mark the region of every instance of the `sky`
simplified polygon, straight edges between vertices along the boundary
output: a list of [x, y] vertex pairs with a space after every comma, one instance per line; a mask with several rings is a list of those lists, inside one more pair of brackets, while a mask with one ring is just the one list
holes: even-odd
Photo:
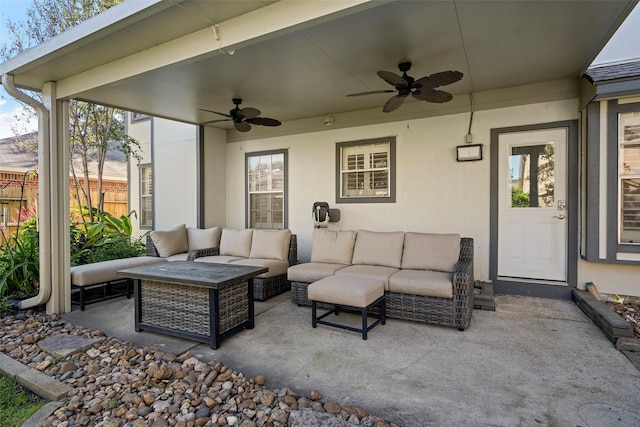
[[[632, 12], [595, 60], [593, 64], [613, 62], [627, 59], [640, 58], [640, 3]], [[0, 43], [4, 43], [8, 36], [6, 25], [7, 20], [16, 21], [25, 20], [27, 8], [32, 4], [32, 0], [0, 0]], [[14, 116], [20, 112], [21, 107], [0, 85], [0, 139], [13, 136], [12, 127], [15, 123]], [[37, 120], [26, 125], [25, 131], [37, 130]]]

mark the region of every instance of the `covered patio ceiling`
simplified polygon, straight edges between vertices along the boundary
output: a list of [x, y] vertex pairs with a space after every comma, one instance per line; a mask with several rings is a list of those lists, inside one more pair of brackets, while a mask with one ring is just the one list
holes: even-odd
[[[13, 74], [15, 85], [39, 90], [45, 82], [56, 81], [57, 97], [84, 99], [146, 114], [197, 124], [220, 118], [199, 109], [227, 112], [233, 107], [231, 98], [242, 97], [245, 105], [259, 108], [264, 116], [282, 120], [282, 128], [256, 127], [248, 134], [269, 136], [281, 129], [294, 129], [297, 123], [321, 122], [324, 115], [348, 115], [355, 112], [385, 120], [398, 120], [409, 114], [426, 116], [469, 110], [469, 94], [487, 93], [505, 88], [576, 78], [583, 73], [635, 5], [638, 0], [604, 1], [286, 1], [255, 0], [239, 1], [141, 0], [127, 1], [65, 33], [0, 65], [0, 73]], [[431, 104], [411, 99], [393, 113], [382, 114], [382, 106], [392, 94], [346, 97], [350, 93], [392, 88], [375, 74], [379, 70], [398, 72], [398, 62], [410, 61], [414, 64], [408, 75], [418, 78], [448, 69], [463, 72], [463, 80], [443, 88], [454, 94], [454, 101], [446, 104]], [[228, 121], [211, 125], [232, 130]], [[239, 138], [238, 132], [230, 130], [229, 139]]]

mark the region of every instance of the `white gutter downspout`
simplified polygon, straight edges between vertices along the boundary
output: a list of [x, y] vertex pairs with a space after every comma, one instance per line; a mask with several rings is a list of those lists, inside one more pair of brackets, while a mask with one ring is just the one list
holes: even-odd
[[11, 96], [25, 103], [36, 110], [38, 114], [38, 133], [39, 195], [39, 212], [44, 214], [46, 221], [38, 220], [40, 244], [39, 290], [37, 296], [18, 302], [18, 308], [25, 309], [47, 303], [51, 295], [51, 226], [50, 217], [51, 213], [50, 168], [50, 114], [45, 105], [16, 88], [13, 82], [13, 76], [8, 74], [2, 74], [2, 86]]

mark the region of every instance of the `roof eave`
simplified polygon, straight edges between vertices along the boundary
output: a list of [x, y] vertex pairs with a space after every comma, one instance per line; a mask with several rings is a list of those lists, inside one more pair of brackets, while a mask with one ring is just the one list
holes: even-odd
[[161, 0], [137, 0], [123, 2], [56, 36], [32, 48], [26, 50], [12, 58], [0, 64], [0, 75], [5, 74], [15, 75], [15, 85], [23, 88], [39, 90], [44, 82], [28, 82], [20, 80], [22, 73], [39, 65], [44, 61], [49, 61], [59, 55], [63, 55], [67, 52], [74, 49], [80, 44], [84, 45], [95, 39], [119, 30], [123, 26], [130, 25], [132, 20], [139, 20], [146, 16], [171, 7], [172, 3]]

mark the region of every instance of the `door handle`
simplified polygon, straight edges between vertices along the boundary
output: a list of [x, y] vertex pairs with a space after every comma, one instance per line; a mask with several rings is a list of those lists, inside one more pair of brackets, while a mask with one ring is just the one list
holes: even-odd
[[565, 215], [561, 214], [560, 215], [554, 216], [553, 217], [561, 220], [565, 219]]

